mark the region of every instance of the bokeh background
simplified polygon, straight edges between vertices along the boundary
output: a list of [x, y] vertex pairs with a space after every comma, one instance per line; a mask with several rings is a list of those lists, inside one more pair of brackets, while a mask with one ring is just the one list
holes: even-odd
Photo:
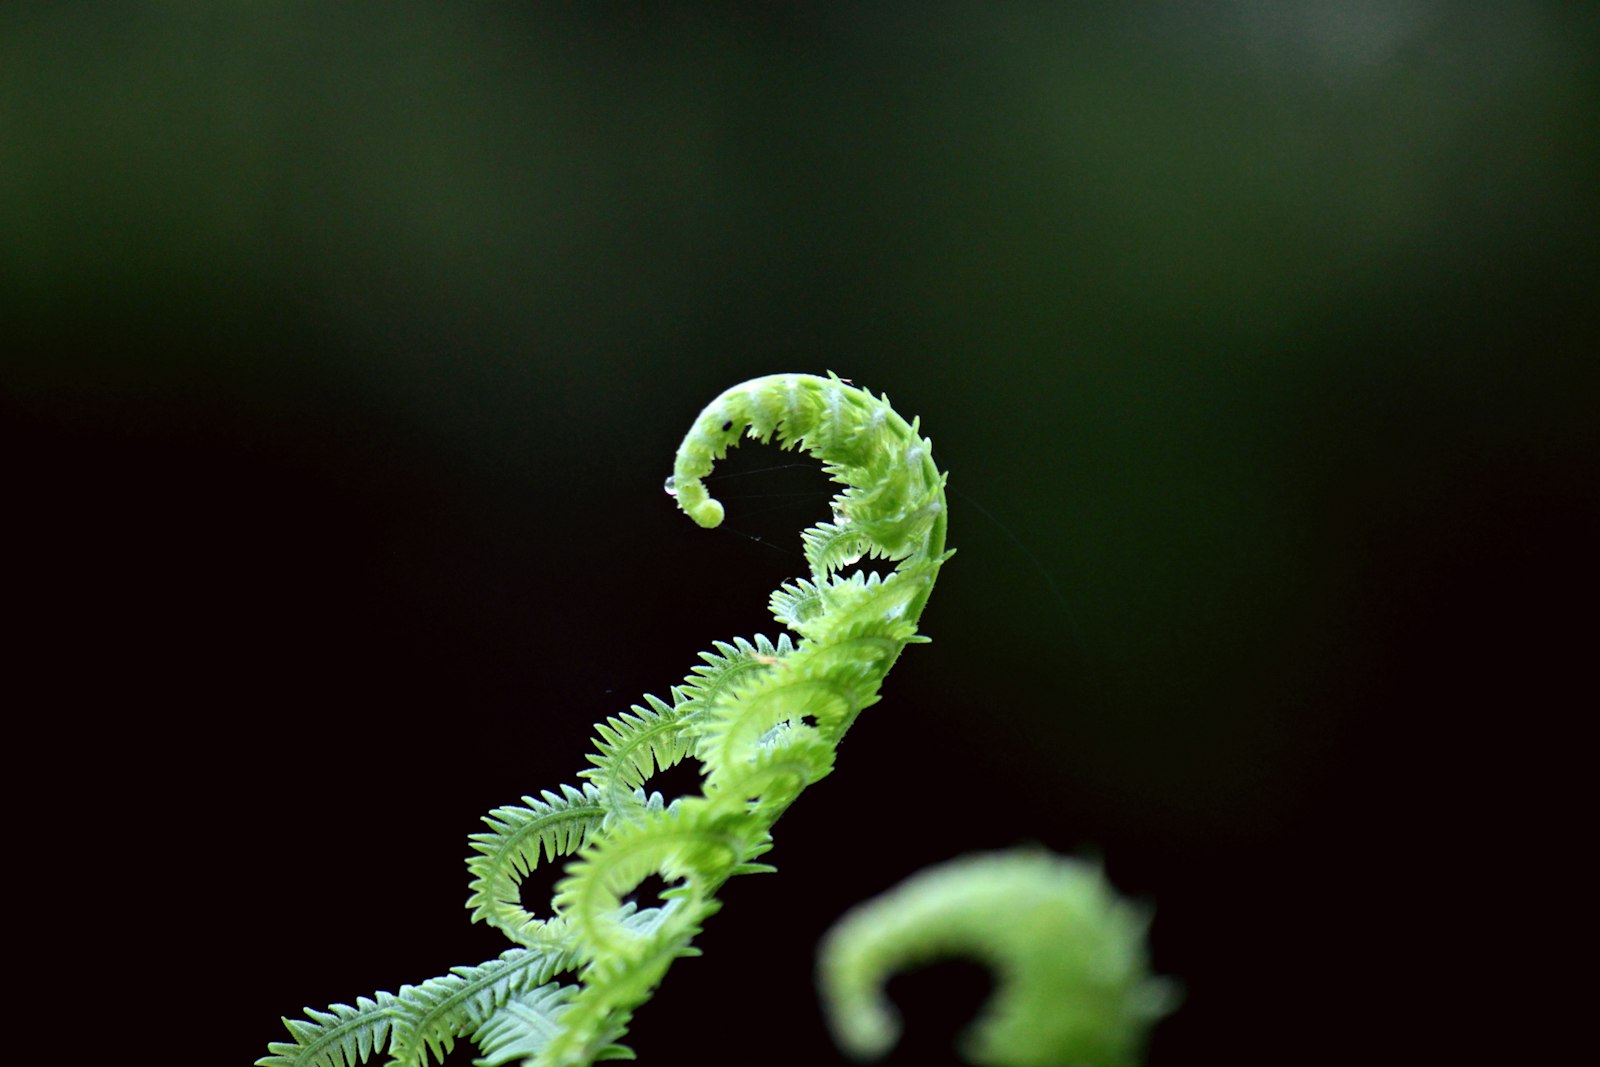
[[[710, 534], [678, 515], [660, 488], [678, 438], [713, 395], [757, 373], [834, 370], [920, 416], [951, 479], [953, 559], [923, 621], [934, 644], [909, 651], [823, 781], [778, 826], [775, 877], [745, 879], [631, 1034], [644, 1063], [837, 1062], [810, 991], [811, 946], [841, 911], [929, 862], [1028, 840], [1102, 859], [1114, 883], [1152, 906], [1155, 963], [1186, 986], [1185, 1005], [1155, 1033], [1150, 1064], [1399, 1060], [1479, 1029], [1463, 1012], [1492, 925], [1474, 903], [1545, 870], [1520, 804], [1565, 790], [1551, 736], [1593, 694], [1588, 559], [1594, 549], [1600, 30], [1587, 4], [1294, 0], [1275, 4], [26, 4], [0, 8], [0, 437], [5, 442], [18, 780], [51, 784], [25, 824], [82, 861], [42, 871], [89, 897], [57, 925], [119, 947], [135, 1002], [186, 975], [182, 1031], [207, 1060], [250, 1063], [289, 1015], [489, 958], [503, 943], [465, 920], [464, 840], [488, 808], [576, 779], [594, 722], [678, 681], [710, 641], [772, 630], [765, 593], [800, 570], [797, 529], [827, 515], [823, 478], [776, 450], [745, 449], [720, 487], [730, 520]], [[945, 1043], [985, 992], [976, 969], [945, 966], [895, 985], [912, 1021], [898, 1064], [952, 1062]]]

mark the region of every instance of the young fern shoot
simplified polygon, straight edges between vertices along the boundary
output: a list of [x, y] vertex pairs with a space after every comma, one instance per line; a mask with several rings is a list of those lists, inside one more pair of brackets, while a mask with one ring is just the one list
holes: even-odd
[[[810, 574], [786, 583], [770, 596], [772, 614], [795, 635], [717, 643], [671, 692], [598, 724], [590, 766], [577, 774], [582, 786], [567, 785], [492, 811], [471, 841], [471, 918], [497, 926], [515, 945], [498, 958], [415, 985], [284, 1021], [293, 1040], [273, 1043], [257, 1067], [353, 1067], [386, 1050], [391, 1064], [418, 1067], [442, 1058], [463, 1037], [477, 1045], [484, 1067], [516, 1061], [535, 1067], [569, 1067], [632, 1054], [617, 1042], [677, 958], [696, 954], [693, 939], [720, 906], [716, 892], [733, 875], [773, 869], [756, 862], [771, 846], [771, 827], [802, 791], [832, 771], [838, 742], [863, 710], [876, 702], [883, 679], [906, 645], [918, 641], [918, 619], [946, 558], [945, 479], [931, 460], [931, 443], [880, 398], [834, 377], [786, 374], [755, 379], [724, 392], [700, 414], [680, 447], [668, 486], [682, 509], [702, 527], [720, 524], [724, 510], [702, 484], [716, 461], [745, 436], [810, 452], [843, 489], [834, 499], [834, 518], [801, 534]], [[568, 859], [547, 914], [531, 914], [520, 902], [520, 884], [536, 866]], [[649, 787], [653, 776], [687, 759], [700, 763], [703, 792], [666, 801]], [[626, 899], [651, 875], [669, 883], [658, 906], [640, 908]], [[863, 555], [894, 564], [887, 574], [838, 573]]]
[[1097, 866], [1035, 849], [1020, 850], [969, 855], [920, 871], [893, 889], [847, 913], [826, 935], [819, 952], [818, 982], [837, 1045], [860, 1059], [877, 1059], [898, 1041], [900, 1022], [883, 992], [886, 979], [902, 968], [949, 956], [972, 957], [991, 966], [998, 986], [978, 1021], [963, 1036], [961, 1049], [968, 1062], [986, 1067], [1134, 1067], [1150, 1027], [1176, 1003], [1176, 989], [1169, 981], [1149, 976], [1144, 947], [1145, 914], [1115, 895]]

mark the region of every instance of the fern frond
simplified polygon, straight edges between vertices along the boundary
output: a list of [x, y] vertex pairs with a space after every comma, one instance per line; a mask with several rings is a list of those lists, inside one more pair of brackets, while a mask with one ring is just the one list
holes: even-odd
[[544, 790], [541, 800], [524, 796], [522, 805], [496, 808], [483, 818], [491, 830], [469, 835], [469, 843], [479, 854], [466, 860], [472, 878], [467, 906], [473, 909], [472, 921], [485, 921], [501, 929], [513, 940], [526, 945], [544, 944], [561, 933], [546, 920], [537, 918], [520, 906], [520, 883], [541, 861], [575, 854], [599, 828], [607, 812], [599, 791], [587, 783], [582, 790], [563, 785], [561, 795]]
[[306, 1019], [282, 1019], [294, 1041], [268, 1043], [269, 1055], [256, 1061], [256, 1067], [356, 1067], [387, 1047], [397, 1025], [402, 1023], [403, 1015], [396, 996], [380, 991], [373, 997], [359, 997], [355, 1005], [333, 1004], [326, 1010], [305, 1009]]
[[869, 554], [874, 546], [866, 536], [849, 521], [823, 522], [802, 531], [803, 552], [813, 574], [822, 575], [850, 566]]
[[[557, 887], [553, 905], [557, 914], [571, 922], [578, 950], [588, 965], [599, 959], [634, 960], [655, 953], [663, 943], [676, 949], [687, 947], [684, 931], [697, 926], [720, 906], [712, 896], [737, 866], [749, 859], [764, 841], [765, 829], [711, 805], [702, 798], [685, 798], [647, 822], [617, 825], [586, 848]], [[658, 927], [643, 938], [623, 925], [623, 899], [651, 874], [682, 885], [662, 895], [670, 898]]]
[[[745, 775], [751, 760], [783, 738], [786, 745], [807, 732], [816, 733], [831, 749], [861, 710], [875, 702], [882, 679], [910, 632], [909, 622], [886, 623], [869, 618], [840, 636], [843, 640], [837, 647], [806, 642], [772, 671], [755, 676], [713, 707], [697, 728], [698, 748], [708, 768], [707, 794], [720, 792]], [[826, 773], [831, 761], [817, 764], [812, 782]], [[878, 627], [877, 633], [867, 634], [862, 628]]]
[[[830, 773], [834, 766], [835, 748], [812, 728], [777, 731], [745, 764], [725, 768], [724, 772], [707, 781], [706, 796], [715, 802], [744, 808], [768, 825], [774, 823], [805, 789]], [[751, 873], [772, 868], [747, 863], [733, 873]]]
[[858, 573], [842, 578], [834, 576], [819, 584], [820, 595], [827, 609], [808, 626], [806, 636], [818, 644], [832, 643], [841, 634], [870, 623], [895, 624], [910, 622], [915, 633], [914, 624], [918, 611], [937, 575], [937, 565], [920, 564], [904, 567], [885, 576], [875, 571], [865, 575]]
[[1149, 977], [1144, 948], [1145, 914], [1115, 895], [1097, 867], [1034, 849], [967, 856], [918, 873], [887, 893], [852, 910], [827, 933], [819, 954], [818, 979], [831, 1027], [840, 1046], [857, 1057], [876, 1059], [896, 1043], [901, 1024], [883, 992], [885, 980], [901, 967], [951, 955], [973, 958], [994, 966], [999, 982], [989, 1004], [963, 1039], [962, 1052], [970, 1062], [991, 1067], [1046, 1067], [1068, 1063], [1094, 1067], [1132, 1067], [1153, 1021], [1171, 1009], [1175, 995], [1170, 983]]
[[692, 727], [705, 717], [720, 700], [738, 684], [764, 672], [792, 654], [796, 649], [789, 635], [782, 633], [775, 642], [758, 633], [753, 639], [737, 638], [731, 643], [723, 641], [714, 642], [714, 652], [703, 652], [699, 654], [704, 663], [695, 665], [674, 694], [683, 701], [679, 710], [685, 722]]
[[[729, 389], [702, 412], [679, 449], [667, 488], [696, 523], [715, 527], [724, 513], [702, 484], [715, 462], [744, 436], [808, 450], [843, 489], [834, 499], [834, 519], [802, 533], [810, 575], [787, 584], [770, 598], [776, 619], [801, 636], [718, 642], [671, 692], [671, 702], [652, 697], [596, 726], [597, 738], [581, 788], [565, 786], [490, 812], [468, 858], [472, 917], [498, 927], [526, 949], [388, 994], [285, 1021], [294, 1042], [274, 1043], [261, 1067], [358, 1067], [386, 1048], [400, 1067], [423, 1067], [469, 1036], [480, 1044], [486, 1066], [520, 1058], [540, 1067], [582, 1067], [596, 1060], [632, 1055], [616, 1042], [675, 959], [697, 953], [692, 940], [720, 905], [714, 894], [730, 876], [773, 869], [756, 861], [770, 849], [772, 824], [806, 787], [831, 771], [837, 742], [862, 709], [875, 702], [884, 674], [915, 635], [916, 622], [945, 554], [944, 479], [928, 455], [929, 443], [880, 398], [831, 376], [775, 375]], [[692, 756], [705, 763], [702, 794], [666, 801], [645, 789], [652, 777]], [[537, 866], [570, 856], [546, 919], [522, 907], [521, 884]], [[895, 561], [892, 574], [841, 578], [838, 572], [861, 556]], [[656, 906], [640, 908], [627, 898], [653, 873], [669, 883]], [[547, 984], [562, 969], [578, 971], [575, 989]]]
[[403, 1016], [403, 1025], [397, 1026], [391, 1044], [391, 1063], [403, 1067], [424, 1067], [431, 1057], [441, 1061], [453, 1047], [456, 1039], [477, 1029], [508, 999], [546, 985], [554, 975], [575, 965], [571, 952], [559, 949], [532, 950], [515, 947], [497, 958], [476, 966], [451, 968], [450, 973], [414, 986], [403, 986], [395, 998]]
[[692, 699], [680, 689], [673, 691], [678, 703], [669, 705], [652, 695], [644, 696], [648, 707], [634, 706], [627, 712], [596, 725], [597, 738], [594, 743], [598, 753], [587, 757], [594, 766], [578, 774], [588, 780], [601, 789], [609, 814], [628, 818], [639, 807], [635, 795], [654, 775], [677, 764], [690, 754], [694, 743], [686, 728], [686, 715]]
[[[701, 931], [700, 923], [687, 920], [680, 910], [672, 936], [658, 936], [664, 915], [658, 914], [645, 922], [646, 913], [627, 914], [619, 924], [632, 936], [637, 950], [626, 956], [597, 956], [582, 973], [580, 988], [563, 1009], [560, 1032], [533, 1062], [533, 1067], [570, 1067], [610, 1058], [633, 1058], [631, 1051], [617, 1043], [626, 1033], [634, 1011], [651, 997], [673, 962], [678, 958], [700, 954], [690, 943]], [[661, 914], [669, 909], [648, 909]]]
[[[473, 1061], [477, 1067], [495, 1067], [515, 1059], [536, 1059], [562, 1034], [570, 1029], [561, 1017], [568, 1013], [574, 987], [549, 985], [510, 1000], [471, 1037], [483, 1055]], [[591, 1061], [632, 1060], [636, 1058], [632, 1050], [622, 1044], [602, 1044], [586, 1057]]]
[[559, 1016], [576, 987], [556, 984], [548, 984], [510, 998], [485, 1020], [471, 1036], [482, 1055], [473, 1062], [480, 1067], [495, 1067], [514, 1059], [530, 1058], [542, 1052], [560, 1031]]
[[796, 744], [801, 735], [823, 736], [821, 731], [835, 732], [840, 725], [848, 721], [871, 699], [848, 681], [823, 675], [791, 670], [787, 676], [759, 683], [740, 691], [738, 700], [729, 702], [702, 726], [700, 743], [709, 769], [706, 790], [710, 796], [726, 790], [730, 781], [742, 779], [750, 764], [761, 752], [778, 745]]
[[779, 623], [803, 636], [810, 636], [808, 628], [811, 622], [826, 609], [821, 590], [815, 582], [807, 579], [798, 579], [784, 583], [769, 596], [769, 609]]

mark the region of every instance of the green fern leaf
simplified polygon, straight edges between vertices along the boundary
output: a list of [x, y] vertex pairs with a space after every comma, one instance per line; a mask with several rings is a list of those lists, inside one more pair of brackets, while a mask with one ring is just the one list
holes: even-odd
[[450, 973], [414, 986], [404, 986], [395, 997], [404, 1014], [404, 1025], [396, 1028], [391, 1047], [391, 1063], [408, 1067], [423, 1067], [430, 1058], [442, 1061], [458, 1037], [475, 1031], [503, 1004], [512, 997], [542, 986], [555, 974], [574, 965], [570, 954], [560, 950], [530, 950], [517, 948], [478, 966], [452, 968]]
[[[625, 1035], [635, 1009], [649, 999], [671, 965], [678, 958], [701, 955], [689, 942], [702, 931], [698, 922], [678, 921], [665, 937], [661, 928], [668, 912], [675, 911], [682, 920], [683, 908], [650, 909], [635, 912], [631, 903], [620, 909], [620, 927], [644, 950], [625, 957], [608, 956], [591, 959], [582, 974], [581, 987], [563, 1006], [560, 1031], [545, 1049], [529, 1063], [529, 1067], [571, 1067], [605, 1059], [634, 1058], [631, 1050], [616, 1043]], [[704, 916], [716, 910], [714, 906], [703, 912]]]
[[593, 767], [578, 774], [601, 789], [609, 814], [630, 818], [643, 794], [635, 795], [655, 774], [674, 766], [690, 754], [693, 742], [686, 730], [686, 715], [693, 698], [680, 687], [674, 691], [677, 703], [671, 706], [648, 693], [644, 698], [649, 707], [633, 706], [630, 711], [597, 724], [596, 754], [587, 756]]
[[561, 928], [524, 910], [520, 902], [520, 883], [543, 859], [550, 862], [577, 853], [602, 824], [607, 810], [597, 789], [591, 784], [580, 790], [563, 785], [561, 795], [543, 790], [542, 799], [523, 796], [523, 806], [498, 807], [483, 818], [491, 830], [469, 836], [470, 845], [481, 854], [467, 858], [467, 865], [472, 878], [467, 906], [473, 909], [472, 920], [490, 922], [520, 944], [536, 945], [560, 938]]
[[[602, 955], [619, 962], [651, 955], [663, 944], [687, 948], [687, 932], [720, 907], [713, 894], [737, 866], [751, 859], [766, 841], [766, 833], [745, 820], [696, 797], [682, 800], [644, 823], [611, 826], [607, 834], [593, 841], [567, 869], [567, 876], [557, 886], [553, 905], [557, 913], [572, 923], [577, 947], [587, 965]], [[683, 881], [689, 892], [675, 895], [661, 913], [666, 922], [642, 937], [623, 926], [623, 902], [627, 895], [652, 873], [669, 882]]]
[[[698, 749], [710, 768], [706, 794], [723, 793], [735, 788], [731, 783], [743, 780], [750, 764], [763, 750], [800, 743], [809, 732], [827, 741], [827, 753], [818, 759], [807, 784], [825, 775], [832, 766], [831, 749], [861, 710], [875, 702], [881, 680], [915, 626], [905, 620], [881, 621], [869, 617], [852, 626], [842, 628], [839, 647], [804, 643], [770, 671], [755, 675], [716, 705], [698, 727]], [[859, 575], [843, 583], [867, 587]]]
[[1176, 987], [1148, 973], [1144, 941], [1147, 914], [1116, 895], [1097, 867], [1032, 848], [965, 856], [920, 872], [885, 894], [852, 910], [829, 931], [819, 951], [818, 977], [831, 1029], [839, 1046], [858, 1058], [879, 1058], [897, 1042], [901, 1023], [884, 991], [887, 978], [904, 967], [951, 955], [973, 958], [993, 966], [999, 981], [989, 1003], [961, 1041], [964, 1059], [990, 1067], [1050, 1067], [1067, 1063], [1091, 1067], [1133, 1067], [1151, 1026], [1176, 1003]]
[[[802, 533], [811, 575], [786, 585], [770, 598], [776, 619], [801, 636], [717, 642], [665, 701], [654, 697], [596, 726], [597, 738], [581, 788], [565, 786], [490, 812], [486, 831], [471, 836], [469, 909], [528, 949], [387, 994], [285, 1021], [293, 1041], [274, 1043], [260, 1067], [359, 1067], [385, 1049], [401, 1067], [421, 1067], [444, 1056], [465, 1036], [479, 1043], [486, 1067], [520, 1058], [537, 1067], [583, 1067], [597, 1060], [632, 1056], [618, 1041], [674, 960], [691, 954], [702, 923], [722, 906], [714, 894], [730, 876], [773, 869], [755, 861], [771, 848], [771, 825], [803, 789], [832, 770], [836, 744], [861, 710], [875, 702], [885, 673], [908, 642], [945, 554], [944, 479], [929, 455], [930, 443], [879, 399], [833, 376], [773, 375], [728, 389], [700, 414], [678, 451], [668, 489], [695, 523], [714, 528], [725, 512], [703, 485], [716, 460], [743, 436], [814, 452], [843, 491], [834, 499], [834, 519]], [[651, 778], [691, 756], [705, 763], [703, 794], [666, 801], [646, 788]], [[546, 919], [522, 908], [522, 884], [538, 865], [571, 856]], [[627, 898], [654, 873], [669, 883], [656, 906], [641, 909]], [[838, 573], [862, 556], [897, 561], [891, 576]], [[578, 970], [578, 985], [566, 989], [546, 983], [560, 969]]]
[[548, 984], [513, 997], [492, 1014], [471, 1036], [482, 1055], [473, 1061], [479, 1067], [495, 1067], [514, 1059], [534, 1057], [541, 1053], [560, 1031], [559, 1018], [576, 987], [556, 984]]
[[822, 592], [817, 584], [807, 579], [796, 579], [782, 585], [769, 596], [769, 609], [779, 623], [803, 636], [809, 636], [808, 625], [825, 610]]
[[696, 725], [734, 687], [767, 670], [793, 653], [796, 649], [789, 635], [783, 633], [775, 642], [758, 633], [753, 640], [738, 637], [732, 642], [714, 641], [715, 652], [701, 652], [700, 657], [704, 662], [693, 667], [681, 686], [674, 692], [683, 694], [684, 704], [681, 712], [688, 725]]
[[849, 521], [839, 522], [823, 522], [802, 532], [803, 553], [813, 573], [819, 575], [838, 570], [872, 554], [870, 541]]
[[273, 1042], [268, 1045], [270, 1055], [256, 1061], [256, 1067], [355, 1067], [386, 1048], [402, 1016], [397, 997], [381, 991], [373, 997], [359, 997], [356, 1005], [334, 1004], [326, 1010], [305, 1009], [306, 1020], [284, 1018], [283, 1022], [293, 1038], [293, 1042]]
[[558, 1017], [564, 1004], [576, 987], [550, 984], [538, 988], [508, 1000], [473, 1033], [472, 1038], [482, 1055], [473, 1062], [480, 1067], [495, 1067], [510, 1060], [536, 1056], [545, 1048], [559, 1031]]
[[[832, 772], [836, 749], [814, 730], [777, 730], [748, 762], [736, 769], [728, 769], [707, 782], [706, 793], [708, 798], [721, 802], [731, 799], [735, 804], [743, 802], [749, 812], [769, 825], [777, 820], [806, 788]], [[734, 869], [733, 874], [764, 873], [776, 870], [768, 865], [747, 862]]]

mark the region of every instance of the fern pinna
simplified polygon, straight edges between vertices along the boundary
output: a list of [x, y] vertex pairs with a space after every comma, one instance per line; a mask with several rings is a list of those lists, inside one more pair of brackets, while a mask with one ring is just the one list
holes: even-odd
[[[490, 812], [469, 861], [472, 918], [497, 926], [515, 945], [496, 960], [285, 1022], [293, 1040], [273, 1043], [257, 1067], [352, 1067], [385, 1050], [392, 1064], [422, 1067], [467, 1038], [478, 1046], [483, 1066], [519, 1060], [534, 1067], [564, 1067], [633, 1055], [617, 1042], [676, 958], [692, 955], [700, 925], [720, 907], [715, 893], [733, 875], [773, 869], [756, 861], [771, 847], [770, 828], [804, 789], [832, 771], [837, 744], [862, 710], [876, 702], [880, 684], [915, 630], [946, 553], [944, 478], [931, 459], [931, 443], [881, 399], [834, 376], [783, 374], [756, 379], [727, 390], [702, 412], [679, 448], [667, 491], [697, 524], [715, 528], [724, 515], [701, 481], [743, 436], [811, 452], [843, 489], [833, 501], [833, 518], [802, 533], [809, 576], [786, 583], [771, 595], [771, 612], [794, 635], [717, 643], [665, 700], [654, 697], [601, 724], [582, 781]], [[520, 883], [535, 866], [571, 856], [546, 916], [531, 914], [520, 903]], [[654, 775], [686, 759], [699, 761], [704, 790], [668, 802], [647, 787]], [[658, 907], [639, 908], [624, 899], [652, 874], [669, 884]], [[893, 562], [888, 574], [839, 573], [863, 556]]]

